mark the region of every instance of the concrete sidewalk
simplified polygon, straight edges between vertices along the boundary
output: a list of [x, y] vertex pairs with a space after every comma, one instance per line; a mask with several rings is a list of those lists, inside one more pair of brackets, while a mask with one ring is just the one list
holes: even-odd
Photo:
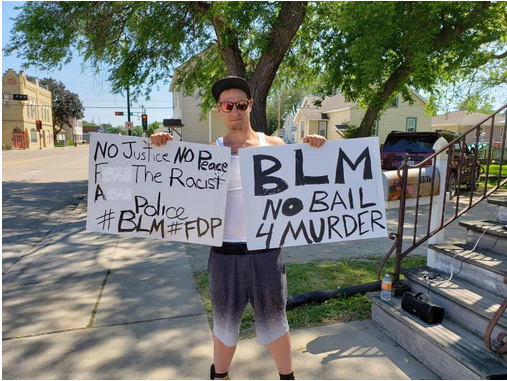
[[[199, 294], [194, 283], [187, 251], [184, 244], [98, 234], [85, 231], [86, 205], [82, 202], [73, 213], [39, 245], [33, 254], [22, 259], [3, 277], [2, 346], [3, 379], [207, 379], [212, 358], [212, 335]], [[435, 375], [367, 321], [342, 323], [291, 331], [295, 374], [298, 379], [436, 379]], [[240, 341], [230, 372], [231, 379], [278, 379], [277, 371], [266, 347], [259, 346], [254, 339]]]

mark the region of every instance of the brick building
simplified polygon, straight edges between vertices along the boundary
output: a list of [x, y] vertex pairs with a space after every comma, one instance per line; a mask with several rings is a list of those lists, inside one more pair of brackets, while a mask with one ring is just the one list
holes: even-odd
[[[52, 113], [52, 93], [44, 87], [40, 85], [36, 78], [35, 83], [28, 80], [22, 70], [18, 75], [13, 69], [9, 69], [3, 74], [2, 81], [2, 91], [3, 95], [2, 108], [2, 144], [7, 149], [34, 149], [54, 147]], [[13, 94], [26, 94], [29, 100], [13, 100]], [[36, 130], [36, 120], [42, 121], [42, 130]]]

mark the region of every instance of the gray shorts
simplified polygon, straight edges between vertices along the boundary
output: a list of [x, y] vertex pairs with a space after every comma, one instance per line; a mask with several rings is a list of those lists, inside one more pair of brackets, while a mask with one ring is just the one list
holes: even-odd
[[[253, 308], [255, 316], [255, 324], [257, 336], [257, 342], [262, 345], [268, 344], [286, 334], [289, 330], [286, 314], [287, 289], [284, 258], [281, 249], [275, 249], [258, 253], [252, 254], [245, 249], [237, 251], [233, 244], [226, 244], [221, 248], [211, 248], [208, 265], [210, 294], [213, 313], [214, 334], [225, 346], [235, 346], [238, 340], [243, 311], [249, 300]], [[228, 254], [222, 254], [215, 251], [225, 252]], [[242, 254], [231, 254], [231, 252], [237, 252]]]

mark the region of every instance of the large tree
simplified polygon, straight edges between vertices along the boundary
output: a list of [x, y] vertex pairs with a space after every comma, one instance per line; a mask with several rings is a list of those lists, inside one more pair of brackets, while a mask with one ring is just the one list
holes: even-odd
[[76, 53], [84, 57], [86, 64], [97, 70], [107, 70], [114, 92], [122, 92], [129, 86], [134, 96], [142, 90], [149, 90], [159, 80], [169, 78], [178, 66], [176, 88], [184, 90], [186, 95], [199, 94], [203, 99], [203, 106], [209, 108], [213, 103], [209, 89], [214, 81], [228, 74], [246, 78], [250, 84], [255, 106], [252, 112], [252, 122], [256, 130], [267, 132], [266, 115], [266, 100], [272, 83], [297, 31], [305, 18], [307, 6], [306, 1], [252, 2], [168, 2], [122, 2], [118, 1], [74, 2], [59, 1], [55, 2], [26, 2], [21, 8], [22, 12], [16, 17], [10, 41], [5, 50], [8, 54], [15, 52], [24, 60], [26, 67], [35, 66], [47, 70], [58, 68], [69, 62]]
[[413, 100], [407, 86], [432, 94], [438, 98], [441, 90], [457, 80], [471, 79], [475, 69], [487, 69], [488, 65], [502, 70], [485, 70], [486, 76], [483, 81], [492, 84], [505, 84], [506, 76], [505, 72], [507, 52], [507, 2], [419, 2], [398, 1], [394, 2], [324, 2], [317, 8], [318, 16], [312, 24], [314, 40], [319, 42], [313, 53], [315, 65], [323, 67], [327, 77], [323, 82], [323, 90], [327, 95], [340, 91], [350, 100], [359, 101], [366, 113], [355, 136], [368, 136], [376, 119], [387, 109], [394, 96], [401, 92], [405, 100]]
[[[68, 90], [62, 82], [52, 78], [45, 78], [43, 79], [39, 79], [39, 84], [46, 87], [52, 94], [52, 104], [53, 137], [56, 139], [58, 133], [62, 130], [65, 125], [71, 127], [72, 127], [71, 121], [73, 118], [80, 119], [85, 115], [83, 113], [85, 109], [78, 95]], [[30, 80], [35, 81], [34, 77], [28, 77]]]

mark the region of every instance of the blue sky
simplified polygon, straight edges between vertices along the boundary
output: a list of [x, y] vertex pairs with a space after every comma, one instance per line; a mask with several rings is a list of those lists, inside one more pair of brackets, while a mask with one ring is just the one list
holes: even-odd
[[[26, 74], [40, 78], [51, 77], [62, 81], [70, 91], [78, 94], [86, 109], [84, 119], [89, 122], [102, 123], [109, 123], [114, 126], [123, 125], [127, 119], [126, 106], [126, 96], [111, 94], [110, 86], [106, 79], [106, 74], [93, 75], [89, 69], [82, 71], [82, 61], [80, 57], [75, 57], [73, 61], [60, 71], [46, 72], [33, 68], [26, 70]], [[172, 118], [172, 96], [169, 90], [169, 86], [161, 81], [152, 91], [149, 101], [140, 97], [136, 103], [132, 102], [132, 111], [140, 113], [142, 104], [147, 109], [149, 123], [156, 121], [162, 122], [164, 118]], [[8, 43], [13, 23], [10, 19], [16, 16], [20, 11], [14, 11], [14, 7], [25, 3], [20, 1], [2, 1], [2, 48]], [[17, 71], [21, 70], [22, 61], [13, 55], [6, 58], [2, 52], [2, 73], [11, 68]], [[498, 86], [495, 90], [497, 99], [494, 105], [495, 109], [502, 106], [507, 90]], [[132, 119], [136, 125], [140, 125], [140, 117], [133, 117]], [[114, 111], [124, 111], [125, 116], [115, 116]], [[428, 98], [428, 94], [421, 93], [424, 97]]]
[[[91, 122], [93, 118], [95, 123], [109, 123], [114, 126], [123, 125], [127, 119], [126, 109], [127, 105], [126, 96], [111, 94], [109, 84], [106, 80], [108, 73], [93, 75], [89, 69], [82, 72], [82, 61], [80, 57], [75, 57], [72, 62], [60, 71], [47, 72], [32, 68], [26, 69], [25, 74], [40, 78], [51, 77], [62, 81], [69, 90], [78, 94], [85, 108], [84, 120]], [[140, 104], [147, 108], [148, 119], [149, 123], [156, 121], [162, 122], [162, 119], [172, 118], [172, 96], [169, 90], [169, 85], [160, 82], [157, 88], [152, 89], [149, 102], [143, 98], [139, 98], [137, 103], [132, 102], [131, 111], [141, 112]], [[10, 19], [20, 13], [13, 8], [24, 3], [19, 1], [2, 1], [2, 49], [8, 42], [13, 23]], [[2, 73], [11, 68], [19, 73], [22, 64], [21, 59], [16, 58], [16, 54], [5, 57], [2, 51]], [[135, 125], [141, 125], [140, 117], [131, 117]], [[115, 116], [114, 111], [124, 111], [125, 116]]]

